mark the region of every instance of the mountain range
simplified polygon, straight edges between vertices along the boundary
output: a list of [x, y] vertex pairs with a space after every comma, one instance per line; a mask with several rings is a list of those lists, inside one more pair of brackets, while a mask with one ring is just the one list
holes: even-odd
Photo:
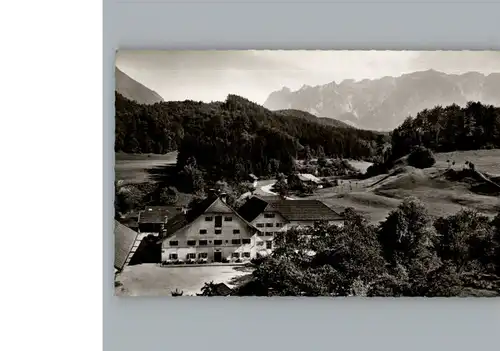
[[403, 122], [406, 117], [415, 115], [420, 111], [439, 105], [444, 106], [454, 104], [463, 106], [469, 101], [479, 101], [484, 104], [500, 105], [500, 73], [494, 73], [487, 75], [475, 72], [460, 74], [448, 74], [433, 70], [427, 70], [402, 75], [398, 77], [385, 77], [378, 79], [366, 79], [359, 81], [345, 80], [338, 84], [334, 82], [313, 87], [305, 85], [297, 91], [293, 91], [286, 87], [278, 91], [272, 92], [264, 103], [264, 107], [274, 111], [288, 109], [305, 111], [319, 117], [333, 118], [359, 128], [377, 130], [391, 130]]
[[123, 96], [138, 103], [145, 104], [152, 104], [164, 101], [164, 100], [159, 94], [133, 79], [116, 67], [115, 68], [115, 90]]

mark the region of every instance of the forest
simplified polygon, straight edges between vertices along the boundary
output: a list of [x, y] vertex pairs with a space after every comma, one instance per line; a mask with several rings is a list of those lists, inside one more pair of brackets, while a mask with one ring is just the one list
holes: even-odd
[[130, 153], [164, 153], [174, 150], [179, 150], [177, 165], [179, 173], [186, 167], [196, 166], [202, 173], [216, 179], [226, 179], [237, 180], [245, 177], [250, 173], [263, 176], [279, 173], [288, 173], [294, 168], [294, 160], [303, 157], [305, 151], [315, 156], [322, 156], [370, 160], [377, 155], [388, 141], [388, 134], [361, 130], [342, 125], [328, 125], [311, 115], [294, 111], [285, 111], [273, 112], [244, 98], [230, 94], [224, 102], [205, 103], [192, 101], [174, 102], [163, 102], [150, 105], [138, 104], [116, 93], [116, 130], [115, 151]]
[[438, 106], [431, 109], [426, 109], [418, 113], [415, 118], [409, 117], [391, 133], [391, 147], [393, 160], [409, 153], [415, 146], [423, 146], [435, 152], [447, 152], [461, 150], [472, 150], [500, 148], [500, 108], [489, 105], [484, 105], [479, 102], [469, 102], [464, 108], [454, 104], [446, 107]]
[[401, 158], [417, 150], [427, 149], [433, 152], [444, 152], [500, 148], [500, 108], [490, 105], [485, 105], [479, 102], [468, 102], [464, 108], [454, 104], [445, 107], [437, 106], [431, 109], [424, 109], [414, 117], [409, 117], [399, 126], [390, 133], [390, 142], [378, 156], [374, 164], [368, 171], [368, 177], [381, 173], [385, 173]]

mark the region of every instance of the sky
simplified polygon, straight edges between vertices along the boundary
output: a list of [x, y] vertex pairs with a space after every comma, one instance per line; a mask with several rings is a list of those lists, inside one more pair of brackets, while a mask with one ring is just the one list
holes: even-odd
[[334, 82], [339, 83], [346, 79], [362, 80], [380, 78], [386, 76], [399, 76], [406, 73], [431, 69], [448, 73], [458, 74], [470, 71], [475, 71], [487, 74], [500, 71], [500, 51], [324, 51], [306, 50], [302, 51], [268, 50], [257, 51], [251, 50], [237, 51], [126, 51], [117, 52], [116, 65], [120, 70], [159, 94], [166, 100], [224, 101], [228, 94], [239, 95], [262, 105], [271, 92], [287, 87], [293, 90], [298, 90], [304, 85], [316, 86]]

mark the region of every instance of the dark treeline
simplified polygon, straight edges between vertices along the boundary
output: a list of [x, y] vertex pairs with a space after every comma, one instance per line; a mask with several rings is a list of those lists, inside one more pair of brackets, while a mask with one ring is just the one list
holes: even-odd
[[[390, 133], [390, 143], [378, 156], [375, 160], [374, 165], [369, 168], [366, 176], [371, 176], [382, 173], [387, 173], [400, 158], [413, 153], [423, 155], [427, 152], [431, 157], [432, 152], [447, 152], [463, 150], [471, 150], [500, 148], [500, 108], [475, 102], [470, 102], [463, 108], [455, 104], [446, 107], [438, 106], [431, 109], [425, 109], [417, 114], [416, 117], [409, 117], [398, 127]], [[428, 168], [433, 162], [427, 164]]]
[[256, 268], [252, 275], [235, 289], [234, 295], [291, 296], [494, 296], [500, 295], [500, 212], [494, 220], [470, 210], [463, 210], [451, 216], [434, 219], [428, 213], [425, 207], [416, 199], [408, 198], [381, 223], [375, 226], [351, 209], [345, 210], [345, 219], [343, 227], [320, 225], [310, 229], [290, 230], [284, 235], [275, 237], [276, 249], [268, 256], [254, 261]]
[[225, 102], [204, 103], [191, 101], [177, 102], [164, 102], [151, 105], [141, 105], [127, 99], [116, 92], [116, 132], [115, 151], [131, 153], [164, 153], [175, 150], [179, 150], [178, 163], [178, 171], [195, 164], [201, 170], [216, 178], [238, 178], [253, 173], [259, 176], [274, 174], [278, 172], [288, 173], [294, 168], [294, 159], [302, 158], [305, 148], [315, 156], [323, 155], [342, 158], [372, 159], [387, 141], [387, 136], [383, 134], [346, 127], [333, 127], [301, 117], [292, 111], [288, 115], [286, 111], [275, 113], [245, 99], [234, 95], [229, 95]]
[[415, 118], [409, 117], [397, 128], [391, 134], [392, 159], [401, 157], [409, 153], [417, 146], [423, 146], [435, 152], [447, 152], [459, 150], [472, 150], [492, 148], [500, 148], [500, 108], [489, 105], [484, 105], [479, 102], [470, 102], [463, 108], [455, 104], [445, 107], [437, 106], [431, 109], [426, 109], [417, 114]]

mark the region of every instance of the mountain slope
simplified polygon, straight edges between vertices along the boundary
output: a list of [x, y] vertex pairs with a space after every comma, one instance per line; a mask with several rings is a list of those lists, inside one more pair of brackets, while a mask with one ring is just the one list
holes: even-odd
[[236, 177], [251, 173], [258, 176], [274, 174], [278, 172], [289, 173], [293, 169], [294, 159], [304, 157], [307, 152], [312, 156], [319, 156], [323, 154], [334, 157], [361, 159], [372, 159], [377, 153], [379, 148], [389, 140], [387, 136], [376, 132], [360, 130], [350, 127], [336, 127], [322, 124], [319, 119], [311, 115], [312, 120], [284, 112], [276, 113], [239, 96], [229, 95], [224, 102], [205, 103], [192, 101], [170, 101], [152, 105], [138, 104], [116, 93], [115, 106], [116, 115], [115, 144], [115, 151], [130, 153], [164, 153], [178, 149], [177, 166], [181, 169], [187, 165], [189, 169], [203, 168], [212, 176], [220, 176], [224, 178]]
[[318, 117], [310, 113], [304, 111], [291, 109], [281, 110], [275, 111], [278, 115], [298, 117], [298, 118], [302, 118], [311, 122], [317, 123], [338, 128], [353, 128], [352, 126], [346, 123], [332, 118], [322, 117]]
[[338, 84], [334, 82], [316, 87], [304, 86], [296, 92], [287, 88], [271, 93], [264, 104], [266, 108], [273, 110], [292, 109], [305, 111], [318, 116], [333, 118], [364, 129], [387, 130], [393, 129], [403, 122], [405, 118], [427, 108], [431, 108], [437, 105], [447, 106], [454, 103], [463, 106], [469, 101], [480, 101], [485, 104], [500, 105], [500, 73], [494, 73], [486, 76], [476, 72], [471, 72], [460, 75], [447, 74], [431, 70], [401, 75], [400, 77], [385, 77], [373, 80], [366, 79], [358, 82], [351, 80], [346, 80]]
[[116, 67], [115, 68], [115, 90], [123, 96], [129, 99], [137, 102], [143, 104], [152, 104], [164, 101], [162, 97], [159, 94], [140, 83], [136, 81], [127, 75]]

